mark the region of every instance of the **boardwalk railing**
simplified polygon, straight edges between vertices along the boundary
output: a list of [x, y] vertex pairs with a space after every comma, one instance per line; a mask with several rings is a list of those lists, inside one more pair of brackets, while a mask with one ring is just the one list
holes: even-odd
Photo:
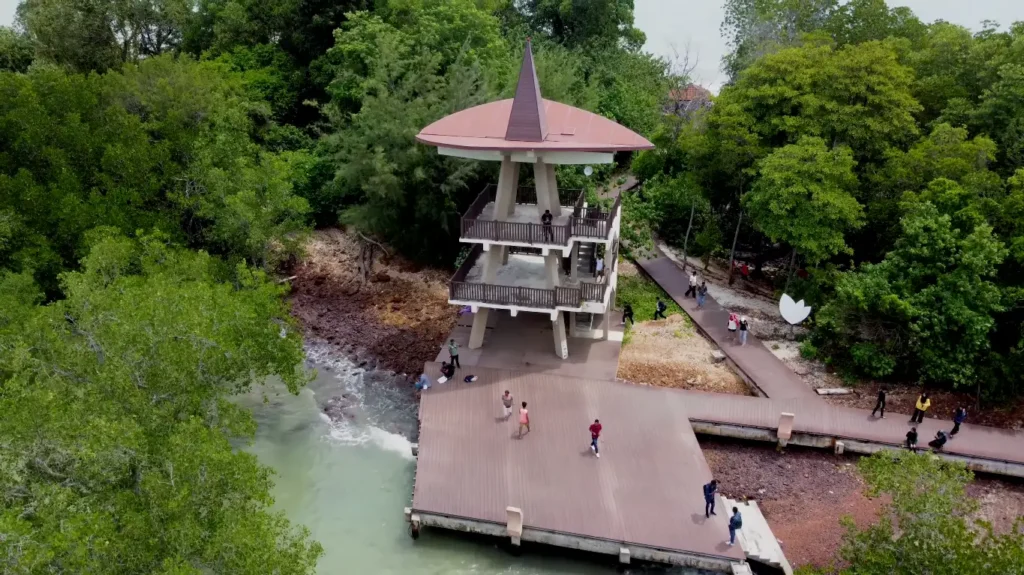
[[[497, 221], [495, 212], [497, 206], [493, 207], [487, 219], [480, 219], [487, 206], [495, 201], [497, 188], [492, 183], [482, 191], [466, 211], [461, 220], [461, 238], [469, 239], [563, 246], [568, 245], [570, 236], [606, 239], [615, 215], [614, 209], [609, 215], [598, 208], [584, 208], [585, 192], [577, 189], [558, 189], [559, 201], [562, 206], [572, 206], [572, 212], [564, 224], [546, 226], [539, 222], [521, 222]], [[516, 203], [524, 205], [537, 204], [536, 188], [523, 186], [517, 189]]]
[[509, 286], [465, 281], [470, 271], [476, 264], [483, 251], [481, 245], [477, 244], [452, 276], [449, 286], [449, 299], [454, 301], [525, 307], [538, 309], [579, 308], [585, 302], [603, 302], [607, 285], [581, 282], [578, 287], [560, 286], [550, 289]]

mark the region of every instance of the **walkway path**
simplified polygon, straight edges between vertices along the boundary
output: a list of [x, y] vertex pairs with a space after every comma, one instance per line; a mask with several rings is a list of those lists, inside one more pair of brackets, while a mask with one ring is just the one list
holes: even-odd
[[[823, 401], [794, 373], [760, 342], [751, 336], [746, 346], [739, 346], [729, 340], [726, 325], [727, 311], [711, 298], [707, 298], [704, 309], [697, 309], [695, 300], [682, 297], [688, 285], [688, 277], [674, 262], [664, 257], [637, 262], [690, 316], [698, 328], [714, 341], [747, 379], [770, 399], [700, 393], [702, 401], [690, 403], [690, 421], [702, 421], [768, 428], [776, 427], [781, 411], [796, 413], [794, 431], [894, 446], [900, 446], [909, 427], [909, 416], [890, 412], [885, 419], [873, 418], [869, 411], [833, 406]], [[1024, 464], [1024, 432], [980, 426], [964, 425], [960, 434], [948, 443], [945, 450], [948, 454]], [[953, 422], [927, 417], [918, 427], [920, 445], [926, 445], [939, 429], [949, 431]]]
[[684, 294], [688, 288], [688, 276], [667, 256], [638, 262], [641, 267], [682, 307], [693, 320], [698, 329], [718, 345], [739, 371], [741, 376], [767, 396], [774, 399], [819, 397], [801, 379], [756, 338], [750, 333], [746, 346], [741, 346], [730, 337], [727, 326], [729, 312], [708, 295], [703, 308], [698, 308], [694, 298], [685, 298]]

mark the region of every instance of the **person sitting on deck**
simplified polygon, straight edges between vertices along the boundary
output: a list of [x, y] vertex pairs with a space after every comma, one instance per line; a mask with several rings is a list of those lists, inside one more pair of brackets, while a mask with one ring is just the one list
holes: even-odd
[[945, 432], [941, 430], [937, 432], [936, 436], [933, 440], [929, 442], [929, 446], [933, 448], [936, 451], [941, 451], [948, 438]]
[[918, 433], [916, 427], [912, 427], [910, 431], [907, 432], [906, 437], [906, 447], [911, 450], [916, 450], [918, 439]]
[[415, 387], [417, 391], [422, 391], [430, 388], [430, 381], [426, 374], [421, 372], [418, 379], [415, 383]]
[[545, 210], [544, 214], [541, 216], [541, 220], [543, 227], [543, 235], [544, 241], [549, 241], [554, 242], [552, 226], [553, 215], [551, 214], [550, 210]]
[[446, 362], [442, 362], [441, 372], [443, 377], [447, 379], [451, 379], [455, 373], [455, 368], [453, 365]]

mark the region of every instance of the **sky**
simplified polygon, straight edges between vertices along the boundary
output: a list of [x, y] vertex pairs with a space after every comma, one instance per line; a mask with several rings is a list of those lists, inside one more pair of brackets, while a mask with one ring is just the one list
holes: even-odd
[[[725, 41], [720, 35], [720, 26], [723, 14], [723, 0], [635, 0], [635, 25], [647, 35], [645, 50], [671, 60], [689, 53], [690, 61], [696, 59], [697, 65], [692, 74], [695, 82], [717, 91], [725, 79], [719, 68], [720, 61], [726, 50]], [[1015, 21], [1024, 21], [1024, 0], [889, 0], [890, 6], [909, 6], [924, 22], [942, 19], [976, 30], [982, 20], [994, 20], [1005, 26]], [[18, 0], [0, 0], [0, 25], [11, 25]]]
[[[691, 75], [695, 83], [709, 88], [716, 93], [726, 78], [720, 71], [720, 62], [727, 49], [725, 39], [720, 36], [720, 26], [723, 15], [723, 0], [635, 0], [634, 17], [636, 26], [647, 35], [645, 50], [673, 61], [688, 54], [691, 66], [695, 58], [697, 63]], [[977, 30], [982, 20], [993, 20], [1004, 26], [1016, 21], [1024, 21], [1024, 0], [889, 0], [889, 6], [907, 6], [925, 23], [943, 20]]]

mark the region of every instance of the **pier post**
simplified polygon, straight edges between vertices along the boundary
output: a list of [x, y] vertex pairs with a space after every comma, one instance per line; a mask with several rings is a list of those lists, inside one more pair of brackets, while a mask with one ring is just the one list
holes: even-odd
[[784, 448], [788, 444], [788, 440], [791, 438], [795, 415], [793, 413], [781, 412], [777, 431], [778, 445], [779, 448]]
[[506, 508], [507, 518], [507, 533], [510, 538], [512, 545], [517, 547], [521, 544], [521, 540], [523, 525], [523, 520], [522, 509], [509, 506]]
[[619, 551], [619, 563], [625, 565], [630, 564], [630, 553], [629, 548], [621, 547]]

